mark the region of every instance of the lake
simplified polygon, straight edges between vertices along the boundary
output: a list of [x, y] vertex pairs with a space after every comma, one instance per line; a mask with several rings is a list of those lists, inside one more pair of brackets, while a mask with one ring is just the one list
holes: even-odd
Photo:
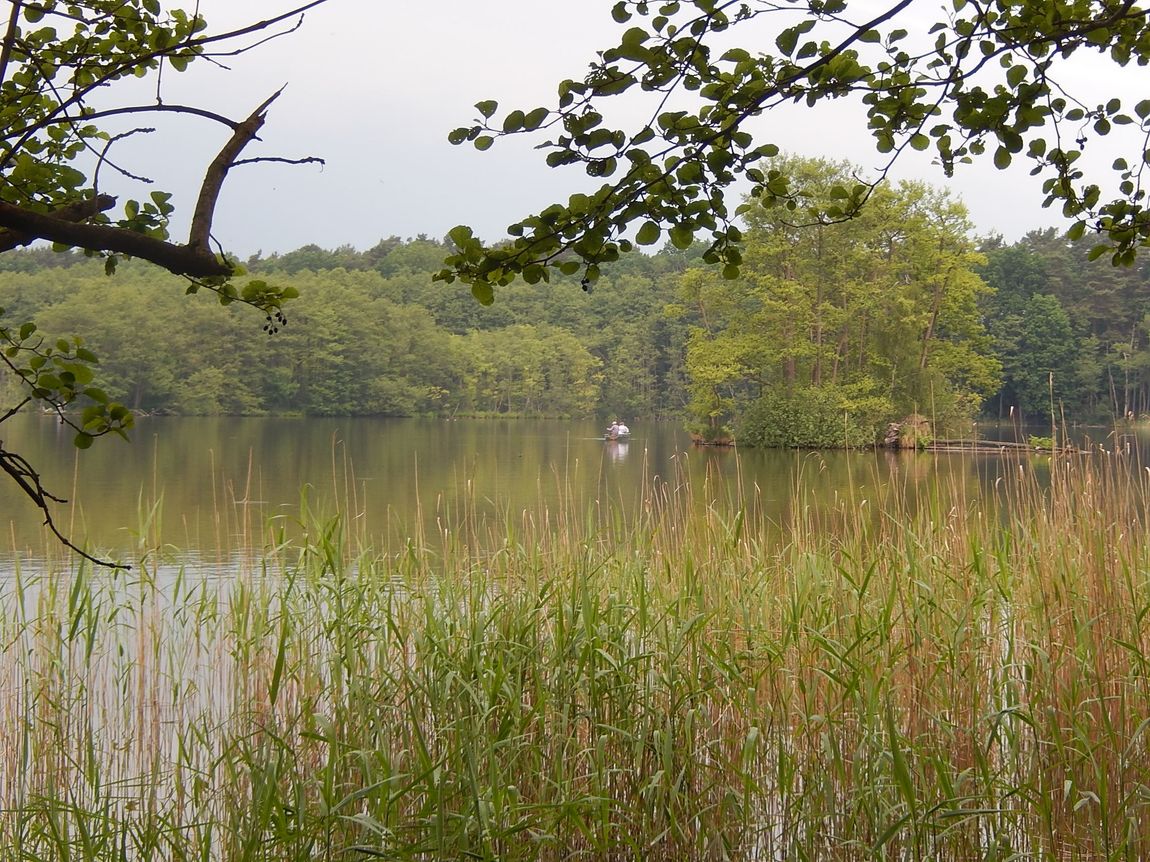
[[628, 445], [604, 443], [597, 422], [146, 418], [128, 447], [109, 440], [82, 454], [43, 416], [5, 424], [5, 441], [42, 469], [46, 485], [76, 500], [56, 514], [75, 541], [133, 562], [132, 572], [84, 568], [43, 535], [31, 504], [2, 487], [10, 550], [0, 576], [0, 752], [0, 843], [20, 858], [340, 860], [354, 858], [599, 859], [1041, 859], [1150, 858], [1146, 733], [1150, 704], [1150, 529], [1150, 476], [1126, 455], [827, 453], [693, 449], [677, 425], [636, 422]]
[[[1047, 470], [1049, 457], [1038, 455], [957, 455], [887, 452], [807, 452], [693, 447], [678, 423], [635, 421], [631, 442], [603, 442], [597, 421], [466, 419], [142, 417], [129, 443], [106, 438], [84, 453], [71, 446], [71, 433], [43, 415], [17, 416], [3, 425], [5, 446], [24, 455], [41, 474], [46, 489], [71, 501], [54, 509], [57, 525], [79, 545], [116, 554], [136, 553], [143, 547], [170, 546], [192, 556], [258, 546], [270, 523], [292, 533], [298, 529], [303, 503], [321, 519], [341, 511], [354, 517], [357, 532], [375, 542], [394, 541], [419, 530], [451, 530], [465, 519], [491, 520], [528, 510], [575, 506], [583, 513], [625, 517], [655, 494], [672, 494], [689, 485], [694, 506], [733, 501], [758, 510], [769, 520], [784, 526], [797, 512], [852, 503], [863, 507], [874, 494], [896, 490], [913, 498], [942, 484], [967, 506], [992, 498], [996, 481], [1007, 469]], [[5, 529], [4, 550], [26, 561], [59, 554], [40, 527], [38, 511], [6, 479], [0, 483], [0, 523]]]

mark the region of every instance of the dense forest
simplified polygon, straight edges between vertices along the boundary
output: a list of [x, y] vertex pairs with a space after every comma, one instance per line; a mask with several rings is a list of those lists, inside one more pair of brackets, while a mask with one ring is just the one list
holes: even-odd
[[211, 293], [185, 297], [187, 283], [147, 265], [121, 262], [114, 276], [105, 276], [103, 263], [75, 254], [36, 250], [0, 256], [0, 304], [8, 321], [34, 320], [47, 337], [84, 331], [88, 347], [101, 358], [100, 384], [111, 397], [138, 411], [185, 414], [295, 413], [308, 415], [519, 414], [566, 416], [615, 411], [631, 416], [678, 415], [685, 404], [683, 329], [664, 314], [691, 255], [671, 250], [654, 256], [635, 255], [617, 265], [591, 295], [581, 290], [577, 279], [507, 288], [492, 307], [477, 304], [467, 287], [431, 281], [448, 250], [443, 243], [422, 237], [409, 240], [389, 239], [362, 253], [346, 247], [330, 251], [313, 246], [247, 263], [251, 276], [297, 288], [301, 296], [287, 305], [288, 324], [272, 336], [261, 332], [262, 316], [241, 304], [222, 307]]
[[[869, 442], [882, 424], [913, 411], [933, 416], [943, 428], [984, 416], [1032, 420], [1100, 421], [1150, 413], [1150, 286], [1145, 262], [1127, 269], [1088, 259], [1093, 243], [1039, 230], [1010, 245], [995, 237], [976, 242], [962, 206], [929, 186], [905, 184], [878, 192], [863, 215], [844, 224], [794, 229], [792, 214], [759, 207], [748, 214], [744, 263], [737, 279], [701, 262], [699, 247], [629, 255], [605, 270], [591, 293], [580, 289], [578, 276], [502, 287], [489, 307], [474, 301], [467, 286], [432, 280], [451, 248], [450, 240], [389, 238], [366, 250], [309, 247], [246, 261], [249, 276], [296, 288], [301, 296], [287, 305], [288, 326], [265, 336], [260, 316], [242, 305], [221, 306], [211, 294], [185, 298], [186, 282], [128, 260], [107, 276], [103, 262], [75, 253], [36, 249], [0, 256], [0, 306], [9, 325], [32, 319], [49, 339], [81, 331], [102, 362], [99, 383], [111, 397], [138, 411], [186, 414], [416, 415], [682, 416], [703, 437], [735, 436], [764, 446]], [[808, 161], [790, 167], [810, 174], [812, 194], [834, 197], [850, 166]]]

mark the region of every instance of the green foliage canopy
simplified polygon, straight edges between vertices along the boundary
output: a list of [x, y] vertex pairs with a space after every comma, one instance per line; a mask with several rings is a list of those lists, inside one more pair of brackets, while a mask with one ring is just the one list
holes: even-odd
[[1016, 418], [1049, 424], [1052, 411], [1058, 421], [1111, 422], [1122, 417], [1150, 416], [1150, 263], [1143, 256], [1132, 266], [1116, 268], [1103, 259], [1087, 260], [1091, 245], [1089, 238], [1072, 240], [1052, 229], [1031, 232], [1009, 247], [993, 239], [986, 243], [987, 264], [979, 270], [994, 292], [981, 300], [987, 324], [1004, 367], [1003, 387], [991, 407], [1000, 418], [1007, 418], [1014, 408]]
[[[301, 293], [292, 303], [291, 324], [271, 339], [253, 338], [242, 307], [182, 296], [181, 280], [136, 260], [123, 263], [111, 280], [98, 263], [73, 253], [14, 252], [0, 259], [0, 305], [38, 323], [37, 334], [84, 331], [86, 349], [100, 356], [100, 388], [114, 401], [142, 413], [190, 415], [259, 415], [358, 416], [471, 415], [583, 416], [610, 411], [624, 417], [678, 416], [686, 397], [681, 383], [685, 329], [664, 316], [664, 306], [674, 301], [682, 254], [635, 255], [604, 276], [604, 292], [591, 297], [579, 292], [574, 278], [538, 285], [515, 284], [497, 306], [480, 307], [461, 284], [449, 287], [430, 281], [446, 250], [436, 241], [391, 239], [368, 251], [309, 248], [248, 262], [250, 279], [282, 282]], [[0, 401], [19, 397], [14, 383], [0, 375]], [[301, 268], [305, 260], [320, 268]]]
[[[547, 277], [549, 269], [583, 273], [585, 286], [597, 280], [601, 266], [637, 245], [650, 245], [665, 237], [681, 249], [700, 237], [709, 244], [704, 258], [736, 277], [742, 260], [742, 235], [727, 196], [733, 183], [746, 182], [759, 205], [782, 208], [794, 222], [828, 223], [854, 217], [903, 151], [931, 150], [947, 176], [961, 163], [985, 156], [1001, 169], [1022, 158], [1041, 179], [1047, 205], [1061, 207], [1073, 237], [1101, 233], [1095, 255], [1110, 254], [1115, 263], [1132, 263], [1136, 249], [1150, 242], [1150, 213], [1139, 177], [1149, 162], [1150, 98], [1128, 107], [1115, 97], [1093, 105], [1074, 98], [1067, 61], [1081, 53], [1102, 54], [1119, 68], [1150, 61], [1150, 20], [1145, 9], [1130, 2], [1094, 0], [954, 0], [932, 26], [912, 16], [910, 0], [884, 5], [843, 0], [669, 0], [619, 0], [611, 11], [624, 30], [617, 45], [602, 52], [583, 78], [562, 81], [556, 105], [500, 112], [496, 101], [479, 102], [477, 120], [450, 133], [450, 141], [486, 150], [499, 137], [526, 134], [542, 138], [548, 166], [578, 165], [603, 184], [509, 226], [512, 242], [487, 247], [462, 226], [450, 234], [458, 249], [438, 277], [464, 280], [482, 303], [519, 275], [531, 282]], [[796, 178], [769, 163], [779, 148], [757, 137], [750, 121], [788, 104], [818, 105], [845, 97], [862, 101], [875, 147], [890, 159], [874, 179], [842, 183], [819, 208], [806, 207]], [[1135, 131], [1130, 153], [1114, 162], [1115, 187], [1105, 192], [1099, 177], [1086, 177], [1080, 164], [1089, 146], [1124, 126]], [[644, 121], [611, 125], [613, 103], [638, 95]]]
[[[876, 188], [866, 209], [848, 222], [797, 228], [778, 207], [754, 206], [747, 210], [745, 260], [738, 278], [728, 280], [712, 270], [698, 270], [684, 277], [683, 305], [694, 312], [687, 356], [693, 413], [705, 438], [718, 423], [733, 417], [739, 424], [739, 440], [774, 445], [814, 446], [874, 443], [877, 422], [893, 420], [911, 412], [926, 412], [942, 423], [973, 418], [984, 398], [997, 388], [999, 367], [984, 329], [978, 299], [989, 291], [973, 268], [984, 260], [974, 247], [964, 207], [918, 182]], [[777, 160], [778, 169], [797, 178], [804, 193], [798, 199], [804, 207], [821, 208], [834, 198], [835, 189], [856, 171], [852, 166], [817, 160]], [[843, 411], [855, 415], [858, 429], [844, 436]]]

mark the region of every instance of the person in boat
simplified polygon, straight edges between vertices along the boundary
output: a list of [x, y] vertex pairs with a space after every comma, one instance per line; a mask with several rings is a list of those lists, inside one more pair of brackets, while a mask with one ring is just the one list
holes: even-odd
[[620, 438], [629, 436], [630, 432], [630, 428], [617, 419], [615, 419], [607, 430], [606, 437], [609, 440], [615, 440]]

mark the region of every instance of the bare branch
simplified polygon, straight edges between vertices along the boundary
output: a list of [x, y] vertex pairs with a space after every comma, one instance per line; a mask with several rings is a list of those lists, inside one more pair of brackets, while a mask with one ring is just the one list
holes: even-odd
[[247, 159], [237, 160], [232, 163], [233, 167], [243, 165], [270, 162], [294, 165], [317, 164], [326, 165], [326, 161], [319, 157], [310, 156], [296, 159], [281, 157], [255, 157]]
[[[129, 106], [95, 111], [78, 116], [65, 116], [54, 118], [43, 123], [37, 123], [36, 128], [59, 123], [84, 123], [111, 116], [126, 114], [163, 112], [188, 114], [205, 118], [227, 126], [234, 130], [238, 127], [239, 123], [229, 118], [214, 112], [192, 106], [160, 104]], [[13, 134], [23, 133], [24, 129], [16, 129]]]
[[[51, 217], [66, 222], [82, 222], [99, 213], [110, 209], [116, 204], [116, 198], [105, 194], [68, 204], [52, 212]], [[39, 235], [8, 228], [0, 230], [0, 253], [27, 245], [41, 237]]]
[[156, 132], [155, 128], [136, 128], [109, 138], [99, 153], [97, 164], [93, 173], [92, 185], [95, 189], [99, 190], [99, 177], [102, 167], [106, 164], [125, 177], [146, 184], [151, 184], [153, 180], [130, 172], [111, 160], [108, 155], [111, 148], [115, 143], [137, 134], [150, 134]]
[[173, 273], [200, 277], [227, 276], [232, 274], [232, 268], [204, 247], [180, 246], [117, 226], [73, 223], [55, 216], [37, 213], [15, 205], [0, 201], [0, 227], [16, 232], [71, 246], [95, 250], [116, 252], [147, 260]]
[[7, 67], [10, 60], [17, 32], [19, 17], [22, 10], [22, 0], [11, 0], [12, 7], [0, 55], [0, 84], [5, 80]]
[[214, 211], [223, 182], [240, 153], [256, 136], [266, 119], [266, 109], [284, 92], [282, 88], [264, 101], [248, 118], [237, 126], [232, 136], [210, 165], [204, 178], [191, 224], [188, 247], [208, 252]]
[[322, 5], [328, 0], [313, 0], [274, 17], [260, 21], [232, 31], [227, 32], [192, 40], [189, 44], [197, 46], [234, 39], [252, 33], [260, 31], [286, 20], [298, 16], [315, 7]]
[[2, 415], [0, 415], [0, 423], [6, 421], [16, 415], [28, 404], [32, 401], [32, 396], [26, 396]]

